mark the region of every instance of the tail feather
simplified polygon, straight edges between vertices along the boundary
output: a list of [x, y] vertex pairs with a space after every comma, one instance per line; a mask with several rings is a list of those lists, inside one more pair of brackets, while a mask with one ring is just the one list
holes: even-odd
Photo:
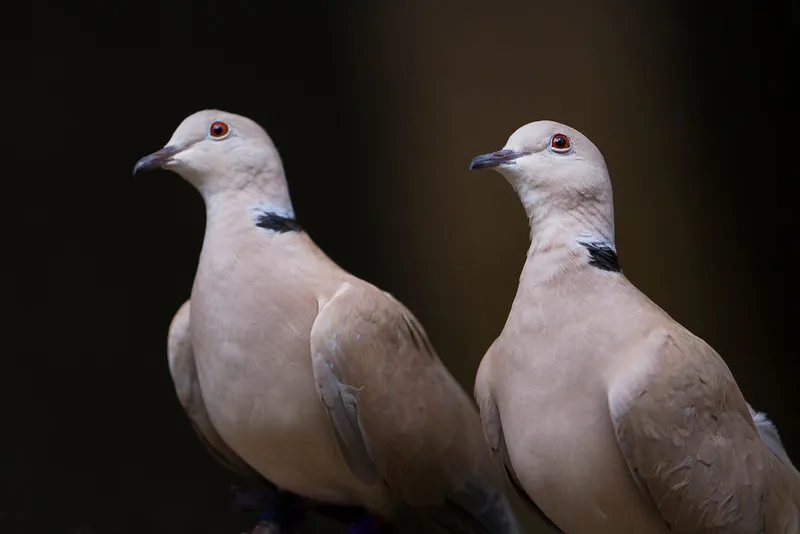
[[506, 497], [502, 492], [488, 491], [478, 487], [470, 486], [459, 492], [441, 506], [425, 508], [423, 513], [434, 523], [447, 532], [455, 534], [520, 534], [522, 530]]
[[797, 471], [797, 470], [789, 458], [780, 438], [777, 428], [765, 413], [756, 411], [748, 404], [752, 416], [758, 433], [761, 439], [772, 453], [788, 466]]

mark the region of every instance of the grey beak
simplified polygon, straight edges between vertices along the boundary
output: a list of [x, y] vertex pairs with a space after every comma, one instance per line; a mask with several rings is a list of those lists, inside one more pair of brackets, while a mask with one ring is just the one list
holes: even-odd
[[478, 156], [472, 159], [469, 168], [471, 170], [496, 167], [503, 164], [508, 163], [522, 156], [528, 155], [528, 152], [520, 152], [504, 149], [495, 152]]
[[183, 146], [174, 146], [168, 145], [153, 153], [140, 159], [136, 164], [133, 170], [133, 175], [142, 172], [160, 168], [170, 160], [175, 155], [183, 151], [189, 147]]

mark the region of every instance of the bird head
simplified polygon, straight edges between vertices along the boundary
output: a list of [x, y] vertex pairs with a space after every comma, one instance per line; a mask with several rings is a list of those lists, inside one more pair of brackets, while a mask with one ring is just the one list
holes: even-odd
[[280, 157], [271, 139], [261, 127], [249, 118], [218, 110], [204, 110], [195, 113], [184, 119], [163, 148], [139, 160], [134, 167], [134, 174], [158, 168], [174, 171], [193, 185], [206, 197], [220, 190], [271, 189], [278, 191], [285, 189], [285, 179]]
[[531, 192], [561, 196], [570, 194], [589, 195], [610, 191], [610, 183], [603, 156], [593, 143], [585, 136], [573, 128], [556, 122], [543, 120], [526, 124], [514, 132], [501, 150], [475, 157], [471, 162], [469, 169], [491, 168], [501, 173], [521, 195]]

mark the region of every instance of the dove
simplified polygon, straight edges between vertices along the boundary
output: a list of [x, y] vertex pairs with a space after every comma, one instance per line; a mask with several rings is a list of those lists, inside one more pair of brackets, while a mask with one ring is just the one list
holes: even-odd
[[518, 194], [530, 223], [531, 243], [506, 324], [481, 361], [474, 390], [488, 442], [497, 460], [503, 464], [514, 486], [561, 530], [570, 534], [755, 534], [800, 533], [800, 475], [791, 463], [771, 421], [748, 405], [726, 363], [709, 345], [679, 324], [635, 287], [622, 273], [615, 245], [613, 196], [609, 174], [602, 154], [588, 138], [571, 127], [549, 120], [526, 124], [511, 135], [503, 149], [473, 158], [469, 169], [493, 169], [503, 175]]
[[[315, 502], [359, 506], [370, 512], [366, 523], [379, 526], [411, 515], [448, 532], [499, 534], [520, 531], [503, 489], [504, 479], [485, 440], [476, 405], [439, 359], [425, 331], [412, 313], [391, 295], [341, 269], [319, 248], [296, 220], [280, 155], [267, 133], [252, 119], [219, 110], [203, 110], [184, 119], [165, 147], [135, 163], [134, 174], [159, 167], [176, 173], [199, 190], [206, 206], [206, 228], [191, 296], [174, 317], [169, 336], [170, 364], [180, 399], [194, 425], [214, 455], [236, 470], [256, 473], [280, 489]], [[370, 530], [358, 522], [352, 529]]]

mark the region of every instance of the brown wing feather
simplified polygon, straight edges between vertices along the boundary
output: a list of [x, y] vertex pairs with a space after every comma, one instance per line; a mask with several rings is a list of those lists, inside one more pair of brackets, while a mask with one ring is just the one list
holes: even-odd
[[[368, 458], [396, 495], [413, 506], [439, 505], [450, 493], [470, 476], [491, 480], [492, 475], [484, 465], [489, 459], [474, 404], [430, 349], [430, 343], [415, 318], [398, 302], [375, 288], [358, 284], [347, 286], [323, 306], [312, 330], [311, 341], [315, 374], [320, 392], [330, 389], [330, 380], [324, 377], [331, 374], [357, 399], [358, 431], [362, 434]], [[332, 421], [345, 442], [353, 440], [352, 418], [332, 416]], [[351, 447], [344, 455], [350, 455], [358, 447]]]
[[454, 532], [517, 533], [518, 526], [501, 488], [501, 473], [492, 460], [482, 432], [475, 405], [437, 357], [424, 331], [412, 314], [391, 296], [367, 284], [354, 281], [346, 285], [323, 306], [312, 329], [311, 340], [314, 375], [344, 457], [354, 474], [367, 481], [374, 470], [400, 500], [413, 507], [425, 509], [430, 518]]
[[800, 481], [794, 472], [772, 454], [760, 439], [747, 406], [728, 368], [722, 360], [706, 343], [684, 330], [677, 328], [671, 331], [654, 332], [649, 339], [653, 365], [636, 386], [624, 392], [612, 392], [612, 414], [619, 445], [633, 474], [643, 491], [647, 492], [672, 532], [679, 533], [754, 534], [798, 533], [800, 528]]

